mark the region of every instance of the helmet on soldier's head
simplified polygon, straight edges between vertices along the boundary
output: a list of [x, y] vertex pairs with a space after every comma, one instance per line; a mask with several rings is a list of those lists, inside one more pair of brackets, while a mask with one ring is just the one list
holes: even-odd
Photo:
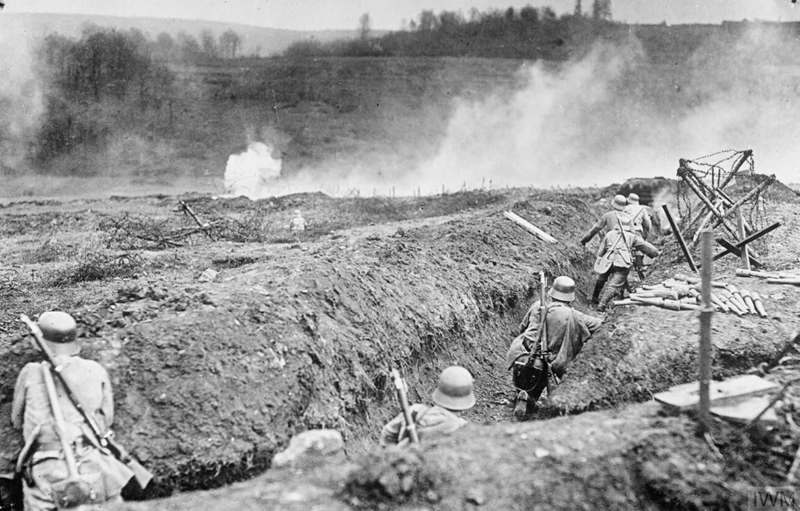
[[627, 199], [622, 195], [616, 195], [613, 200], [612, 203], [612, 208], [620, 211], [624, 210], [627, 204]]
[[473, 391], [473, 378], [467, 369], [459, 366], [450, 366], [443, 371], [440, 375], [437, 389], [432, 394], [432, 399], [435, 404], [447, 409], [454, 410], [465, 410], [474, 406], [476, 400]]
[[297, 210], [294, 210], [294, 214], [295, 216], [299, 216], [301, 215], [301, 211], [299, 209], [295, 209]]
[[565, 276], [559, 276], [554, 281], [548, 293], [549, 296], [560, 301], [570, 302], [574, 300], [575, 296], [574, 292], [575, 288], [575, 283], [572, 278]]
[[37, 324], [42, 333], [44, 339], [56, 355], [62, 354], [71, 355], [77, 354], [80, 350], [80, 346], [76, 342], [77, 325], [73, 317], [65, 312], [57, 311], [49, 311], [41, 314], [37, 320]]
[[630, 193], [627, 198], [627, 202], [630, 204], [638, 204], [639, 202], [639, 198], [638, 194], [634, 193]]

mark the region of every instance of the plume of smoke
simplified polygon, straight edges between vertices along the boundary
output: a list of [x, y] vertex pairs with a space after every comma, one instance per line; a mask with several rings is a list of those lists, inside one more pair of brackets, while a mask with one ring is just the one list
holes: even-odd
[[44, 91], [33, 69], [35, 60], [32, 42], [15, 28], [6, 18], [0, 17], [0, 56], [0, 71], [3, 77], [0, 81], [0, 168], [17, 169], [23, 162], [29, 143], [36, 134], [41, 116], [44, 112]]
[[245, 152], [232, 155], [228, 159], [224, 176], [225, 194], [236, 196], [245, 196], [254, 200], [274, 195], [279, 189], [278, 180], [280, 176], [282, 164], [281, 160], [273, 157], [271, 147], [262, 142], [251, 142]]
[[796, 181], [800, 131], [800, 102], [795, 101], [800, 82], [800, 45], [791, 34], [771, 24], [751, 23], [717, 30], [684, 65], [663, 64], [648, 58], [635, 36], [619, 43], [600, 43], [584, 58], [557, 66], [538, 63], [520, 69], [520, 87], [510, 93], [495, 93], [478, 100], [457, 99], [442, 142], [433, 157], [411, 166], [390, 154], [383, 156], [379, 173], [367, 164], [345, 168], [332, 159], [283, 181], [283, 190], [290, 192], [317, 190], [344, 193], [358, 188], [365, 195], [377, 190], [382, 196], [394, 189], [398, 195], [485, 187], [490, 182], [495, 186], [603, 186], [635, 177], [674, 177], [679, 158], [691, 159], [728, 149], [753, 149], [759, 173], [776, 174], [780, 180]]

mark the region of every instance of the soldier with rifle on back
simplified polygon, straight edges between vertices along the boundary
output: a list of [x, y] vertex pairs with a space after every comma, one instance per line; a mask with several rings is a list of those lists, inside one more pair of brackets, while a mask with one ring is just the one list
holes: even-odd
[[633, 227], [630, 219], [626, 217], [620, 217], [616, 229], [606, 234], [599, 248], [595, 265], [595, 270], [599, 275], [595, 289], [596, 293], [598, 286], [602, 288], [601, 283], [605, 285], [597, 307], [597, 311], [605, 311], [609, 302], [618, 296], [622, 295], [624, 290], [628, 285], [628, 277], [631, 267], [634, 263], [633, 256], [634, 251], [639, 251], [652, 258], [656, 257], [661, 253], [655, 246], [643, 240], [640, 236], [633, 232]]
[[544, 272], [540, 272], [540, 298], [528, 310], [520, 325], [520, 334], [512, 343], [506, 357], [507, 368], [512, 371], [512, 377], [515, 387], [519, 390], [515, 412], [517, 418], [523, 418], [535, 404], [546, 387], [550, 393], [550, 384], [551, 372], [556, 384], [562, 378], [568, 365], [579, 353], [583, 346], [600, 327], [603, 320], [582, 313], [572, 308], [571, 304], [575, 298], [575, 281], [568, 276], [560, 276], [555, 279], [552, 286], [546, 293], [552, 300], [548, 304], [544, 292], [546, 285]]
[[[639, 204], [639, 196], [635, 193], [630, 193], [627, 198], [628, 204], [624, 211], [631, 219], [634, 232], [646, 241], [652, 229], [652, 221], [649, 213], [646, 207]], [[644, 254], [638, 250], [634, 250], [633, 255], [633, 268], [635, 269], [640, 280], [644, 280], [644, 275], [643, 271], [644, 265]]]
[[110, 430], [114, 417], [113, 395], [108, 373], [99, 363], [79, 357], [80, 346], [76, 338], [77, 323], [68, 313], [56, 311], [42, 313], [36, 324], [23, 314], [20, 319], [28, 325], [33, 335], [34, 347], [45, 354], [46, 361], [28, 363], [23, 368], [16, 383], [12, 408], [12, 424], [22, 431], [25, 443], [17, 461], [17, 472], [22, 474], [24, 506], [26, 511], [65, 509], [116, 501], [120, 501], [123, 488], [135, 480], [143, 490], [152, 478], [151, 474], [128, 455], [126, 451], [113, 440]]
[[380, 444], [384, 446], [395, 445], [404, 446], [415, 443], [435, 435], [447, 435], [466, 425], [469, 421], [459, 416], [459, 412], [472, 408], [476, 401], [473, 391], [473, 378], [467, 369], [459, 366], [450, 366], [440, 373], [438, 385], [431, 396], [434, 406], [417, 403], [409, 406], [404, 383], [396, 369], [392, 371], [402, 412], [384, 426], [380, 436]]

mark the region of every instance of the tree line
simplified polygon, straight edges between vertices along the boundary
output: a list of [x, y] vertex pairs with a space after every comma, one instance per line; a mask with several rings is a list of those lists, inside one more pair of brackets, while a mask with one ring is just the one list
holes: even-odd
[[101, 147], [120, 125], [132, 129], [162, 129], [172, 127], [173, 105], [178, 95], [175, 73], [171, 69], [171, 64], [195, 64], [226, 58], [236, 58], [241, 47], [241, 38], [230, 29], [216, 38], [209, 29], [201, 32], [199, 39], [182, 32], [175, 38], [163, 32], [153, 41], [136, 28], [128, 31], [88, 26], [78, 39], [56, 34], [48, 35], [38, 47], [36, 67], [39, 75], [48, 85], [45, 97], [45, 115], [39, 131], [32, 144], [31, 155], [35, 163], [44, 164], [79, 148]]
[[461, 11], [443, 11], [438, 14], [431, 10], [423, 10], [416, 19], [405, 22], [402, 30], [377, 37], [370, 37], [370, 22], [368, 12], [360, 17], [356, 39], [325, 43], [312, 39], [293, 43], [283, 54], [288, 57], [349, 56], [462, 56], [559, 59], [568, 57], [567, 53], [595, 38], [612, 27], [611, 0], [593, 0], [590, 13], [584, 12], [582, 0], [577, 0], [573, 12], [559, 17], [551, 6], [537, 8], [530, 5], [521, 8], [493, 9], [482, 12], [473, 7], [466, 16]]

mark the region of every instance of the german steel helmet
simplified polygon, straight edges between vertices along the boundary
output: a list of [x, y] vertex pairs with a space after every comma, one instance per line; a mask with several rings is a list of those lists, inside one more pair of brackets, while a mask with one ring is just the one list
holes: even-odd
[[74, 342], [76, 337], [77, 325], [73, 317], [65, 312], [57, 311], [49, 311], [41, 314], [38, 319], [37, 323], [42, 333], [45, 340], [55, 343], [62, 344]]
[[620, 211], [624, 210], [627, 204], [627, 199], [622, 195], [616, 195], [613, 200], [612, 203], [612, 208]]
[[638, 204], [640, 199], [639, 198], [638, 194], [634, 193], [630, 193], [627, 198], [627, 202], [630, 203], [634, 203]]
[[574, 291], [575, 289], [575, 283], [572, 278], [565, 276], [559, 276], [554, 281], [548, 293], [549, 296], [556, 299], [568, 302], [574, 301], [575, 297]]
[[465, 410], [474, 406], [476, 399], [473, 392], [473, 378], [467, 369], [459, 366], [450, 366], [441, 372], [437, 389], [432, 394], [432, 399], [435, 404], [451, 410]]

